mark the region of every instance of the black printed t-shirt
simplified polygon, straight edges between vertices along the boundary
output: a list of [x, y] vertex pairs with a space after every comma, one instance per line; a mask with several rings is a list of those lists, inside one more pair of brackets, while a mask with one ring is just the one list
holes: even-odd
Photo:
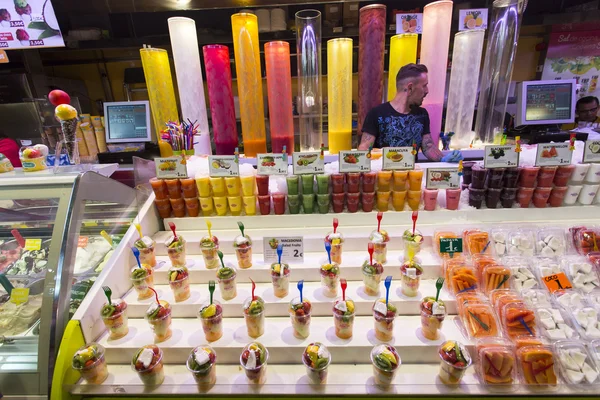
[[430, 122], [427, 110], [421, 107], [413, 107], [408, 115], [400, 113], [393, 108], [388, 101], [374, 108], [368, 112], [362, 127], [362, 131], [375, 136], [374, 148], [412, 146], [414, 141], [417, 145], [417, 149], [421, 148], [422, 139], [423, 135], [430, 133]]

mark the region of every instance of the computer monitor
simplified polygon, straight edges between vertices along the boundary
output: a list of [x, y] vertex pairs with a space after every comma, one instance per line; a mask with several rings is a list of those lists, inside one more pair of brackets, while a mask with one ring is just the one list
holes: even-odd
[[131, 101], [129, 102], [108, 102], [104, 103], [105, 134], [107, 143], [119, 143], [148, 142], [152, 141], [151, 134], [149, 101]]
[[538, 125], [570, 123], [574, 122], [575, 116], [576, 92], [576, 80], [548, 80], [546, 81], [534, 81], [522, 82], [517, 90], [517, 109], [516, 126], [529, 125]]

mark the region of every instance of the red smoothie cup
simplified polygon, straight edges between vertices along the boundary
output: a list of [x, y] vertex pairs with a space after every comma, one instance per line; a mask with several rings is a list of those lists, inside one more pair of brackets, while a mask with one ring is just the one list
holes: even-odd
[[269, 215], [270, 213], [271, 201], [271, 196], [267, 194], [268, 195], [257, 195], [258, 199], [259, 207], [261, 215]]
[[528, 166], [529, 167], [524, 167], [520, 169], [519, 187], [524, 188], [534, 188], [536, 179], [540, 170], [540, 167]]
[[331, 176], [332, 192], [337, 194], [345, 192], [344, 191], [344, 174], [332, 174]]
[[563, 187], [567, 186], [568, 183], [575, 170], [575, 165], [571, 164], [569, 165], [559, 166], [554, 177], [553, 182], [555, 186]]
[[539, 173], [537, 177], [537, 186], [545, 188], [552, 187], [554, 178], [558, 167], [556, 166], [544, 166], [540, 168]]
[[[285, 213], [285, 208], [286, 198], [285, 194], [279, 193], [275, 194], [273, 194], [272, 197], [274, 208], [274, 213], [277, 215], [281, 215]], [[261, 208], [261, 212], [262, 214], [262, 210]]]
[[472, 169], [472, 177], [471, 188], [478, 189], [484, 189], [485, 187], [486, 179], [487, 173], [488, 175], [488, 170], [483, 167], [479, 165], [474, 165]]
[[480, 209], [482, 205], [483, 201], [485, 197], [485, 189], [479, 189], [472, 187], [472, 183], [469, 187], [469, 205], [478, 209]]
[[560, 207], [562, 204], [566, 195], [568, 188], [568, 186], [555, 186], [552, 190], [549, 197], [548, 202], [549, 203], [551, 207]]
[[472, 181], [472, 169], [475, 164], [475, 162], [471, 161], [467, 162], [463, 162], [463, 184], [469, 185]]
[[500, 197], [502, 189], [496, 188], [489, 188], [487, 189], [486, 198], [486, 207], [490, 209], [494, 209], [498, 207], [498, 204], [500, 200]]
[[533, 195], [534, 190], [533, 188], [523, 187], [519, 187], [518, 189], [517, 199], [519, 203], [521, 208], [528, 208], [531, 202]]
[[486, 180], [487, 184], [487, 188], [493, 188], [497, 189], [502, 188], [503, 182], [503, 177], [505, 172], [505, 168], [494, 168], [492, 169], [488, 169], [487, 178]]
[[360, 173], [348, 173], [346, 174], [347, 188], [347, 192], [350, 193], [359, 193], [360, 183]]
[[[375, 201], [375, 192], [363, 192], [361, 196], [362, 208], [363, 212], [371, 212], [373, 209]], [[363, 184], [364, 186], [364, 182], [363, 180]]]
[[269, 176], [267, 175], [257, 175], [256, 177], [256, 181], [258, 193], [261, 196], [267, 196], [269, 193]]
[[518, 188], [504, 188], [501, 193], [500, 198], [501, 203], [503, 208], [512, 208], [514, 203], [516, 199]]
[[335, 213], [340, 213], [344, 211], [344, 203], [346, 194], [344, 193], [333, 193], [332, 195], [333, 211]]
[[360, 193], [347, 193], [347, 208], [349, 213], [353, 213], [357, 212], [359, 207], [359, 203]]
[[517, 188], [518, 180], [519, 180], [520, 170], [517, 168], [506, 168], [504, 172], [503, 179], [503, 187], [506, 188]]
[[160, 200], [167, 199], [169, 198], [168, 193], [167, 187], [163, 179], [151, 178], [150, 181], [151, 186], [155, 194], [156, 199]]
[[535, 207], [540, 208], [545, 208], [547, 205], [552, 189], [551, 187], [537, 187], [534, 192], [533, 197], [533, 203]]
[[165, 199], [155, 199], [155, 204], [157, 208], [160, 217], [163, 218], [169, 218], [171, 215], [171, 204], [169, 199]]
[[171, 207], [173, 211], [174, 216], [178, 218], [185, 217], [186, 215], [185, 203], [183, 198], [170, 198]]
[[362, 191], [370, 193], [375, 191], [375, 184], [377, 176], [376, 172], [366, 172], [368, 173], [363, 173], [362, 180]]

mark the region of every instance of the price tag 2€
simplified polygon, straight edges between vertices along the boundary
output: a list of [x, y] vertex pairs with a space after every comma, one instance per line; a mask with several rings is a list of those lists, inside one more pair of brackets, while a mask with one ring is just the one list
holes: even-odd
[[40, 239], [26, 239], [25, 244], [24, 250], [31, 251], [40, 250], [41, 248], [41, 244], [42, 240]]
[[26, 303], [28, 300], [29, 293], [30, 289], [28, 288], [13, 288], [11, 292], [10, 301], [11, 302], [17, 305], [24, 303]]
[[558, 290], [568, 289], [572, 289], [572, 285], [568, 278], [565, 274], [561, 272], [561, 273], [545, 276], [542, 279], [548, 290], [552, 293]]

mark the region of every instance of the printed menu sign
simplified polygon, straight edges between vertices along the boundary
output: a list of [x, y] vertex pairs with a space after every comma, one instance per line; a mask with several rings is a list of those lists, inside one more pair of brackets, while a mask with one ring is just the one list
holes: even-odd
[[348, 172], [371, 172], [371, 159], [368, 151], [339, 151], [339, 170], [341, 173]]
[[297, 175], [312, 174], [320, 174], [324, 172], [324, 160], [320, 152], [316, 151], [317, 152], [293, 152], [293, 174]]
[[460, 187], [460, 178], [458, 174], [458, 168], [427, 168], [427, 174], [426, 189], [439, 189], [456, 188]]
[[287, 175], [288, 171], [288, 164], [287, 157], [290, 157], [286, 155], [284, 160], [284, 154], [280, 153], [271, 153], [267, 154], [257, 154], [257, 175]]
[[303, 246], [303, 237], [263, 237], [263, 245], [264, 263], [269, 264], [278, 262], [277, 249], [278, 245], [282, 243], [282, 262], [289, 263], [304, 263]]
[[423, 13], [409, 13], [407, 14], [396, 14], [396, 34], [413, 33], [422, 33], [423, 21]]
[[188, 177], [186, 164], [183, 162], [183, 158], [180, 156], [175, 156], [171, 157], [159, 157], [155, 158], [156, 177], [159, 179], [165, 179], [186, 178]]
[[226, 177], [239, 176], [239, 165], [236, 156], [209, 156], [209, 173], [210, 177]]
[[488, 14], [488, 9], [465, 9], [459, 11], [459, 16], [458, 27], [459, 31], [474, 30], [481, 29], [485, 30], [487, 28]]
[[410, 147], [383, 147], [383, 156], [382, 170], [410, 170], [414, 169], [415, 163], [415, 155], [412, 154], [413, 148], [409, 146]]
[[583, 163], [600, 163], [600, 140], [587, 140], [585, 144], [583, 156]]
[[519, 163], [519, 153], [515, 151], [516, 145], [507, 145], [501, 146], [489, 145], [485, 146], [484, 163], [484, 168], [503, 168], [518, 167]]
[[564, 143], [541, 143], [537, 145], [537, 150], [535, 166], [554, 166], [567, 165], [571, 164], [572, 152], [570, 149], [570, 144], [566, 142]]
[[0, 0], [0, 48], [7, 49], [20, 49], [50, 47], [64, 47], [65, 45], [60, 29], [51, 1], [47, 0]]

